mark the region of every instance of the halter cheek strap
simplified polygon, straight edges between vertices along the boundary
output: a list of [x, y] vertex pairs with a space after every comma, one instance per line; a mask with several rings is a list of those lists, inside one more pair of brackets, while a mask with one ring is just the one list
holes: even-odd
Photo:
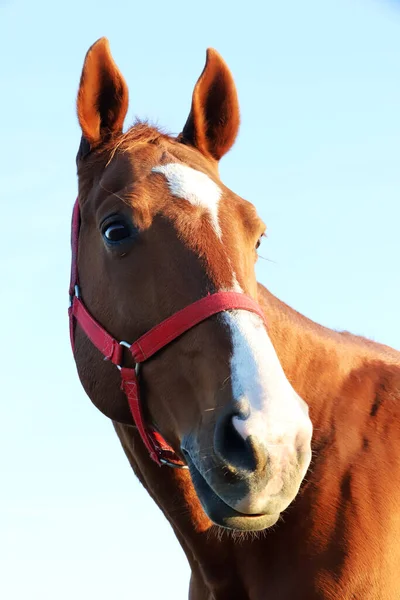
[[[265, 318], [261, 308], [253, 299], [241, 293], [231, 292], [218, 292], [202, 298], [175, 313], [151, 329], [131, 344], [125, 341], [117, 341], [96, 321], [83, 303], [80, 292], [77, 263], [80, 223], [80, 211], [77, 199], [74, 207], [72, 222], [72, 255], [69, 316], [71, 345], [74, 351], [75, 323], [76, 321], [96, 348], [102, 353], [105, 359], [110, 361], [119, 369], [121, 377], [121, 388], [126, 396], [134, 422], [151, 457], [158, 465], [166, 464], [172, 467], [186, 468], [176, 453], [159, 433], [145, 424], [140, 398], [140, 389], [138, 379], [139, 365], [150, 358], [170, 343], [201, 322], [218, 313], [229, 310], [244, 310], [257, 314], [265, 323]], [[135, 363], [135, 368], [122, 367], [122, 358], [123, 346], [129, 349]]]

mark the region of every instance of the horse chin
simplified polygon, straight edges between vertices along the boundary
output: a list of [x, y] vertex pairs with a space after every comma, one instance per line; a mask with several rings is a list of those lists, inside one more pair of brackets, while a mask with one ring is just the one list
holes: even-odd
[[271, 514], [245, 514], [237, 511], [222, 500], [207, 482], [190, 459], [186, 456], [191, 475], [192, 481], [198, 497], [205, 512], [211, 521], [218, 526], [239, 531], [257, 531], [264, 530], [276, 524], [281, 513]]

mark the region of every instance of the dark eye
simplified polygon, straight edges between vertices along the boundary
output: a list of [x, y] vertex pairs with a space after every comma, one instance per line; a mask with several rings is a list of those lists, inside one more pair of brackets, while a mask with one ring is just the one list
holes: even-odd
[[264, 232], [259, 238], [257, 241], [255, 248], [257, 251], [260, 246], [262, 242], [262, 240], [265, 236]]
[[109, 245], [118, 244], [133, 238], [135, 230], [132, 224], [119, 215], [115, 215], [105, 219], [100, 228], [104, 239]]
[[123, 240], [131, 236], [131, 229], [125, 224], [121, 222], [117, 222], [106, 226], [103, 230], [103, 234], [107, 241], [114, 242], [118, 242]]

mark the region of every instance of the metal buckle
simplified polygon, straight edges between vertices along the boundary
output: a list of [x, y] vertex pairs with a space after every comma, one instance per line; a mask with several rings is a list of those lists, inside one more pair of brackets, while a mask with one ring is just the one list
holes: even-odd
[[[127, 342], [122, 340], [122, 341], [119, 342], [119, 345], [123, 346], [129, 349], [131, 348], [132, 344], [130, 344]], [[137, 377], [139, 374], [140, 363], [135, 363], [134, 370]], [[122, 365], [116, 365], [117, 368], [120, 372], [122, 369]]]
[[76, 284], [74, 287], [74, 294], [71, 294], [69, 298], [69, 307], [72, 307], [73, 301], [73, 300], [75, 297], [79, 299], [81, 298], [80, 288], [79, 285]]
[[165, 459], [161, 458], [159, 458], [160, 463], [161, 463], [172, 468], [179, 469], [187, 469], [190, 468], [186, 465], [181, 465], [173, 463]]

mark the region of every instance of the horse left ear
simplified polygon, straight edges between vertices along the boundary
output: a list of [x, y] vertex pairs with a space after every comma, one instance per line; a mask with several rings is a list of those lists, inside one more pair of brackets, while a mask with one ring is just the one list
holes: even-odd
[[93, 44], [86, 55], [82, 72], [77, 100], [77, 110], [78, 118], [82, 131], [83, 137], [90, 146], [97, 146], [111, 134], [121, 132], [128, 107], [128, 88], [122, 75], [112, 57], [107, 39], [103, 37]]
[[225, 62], [216, 50], [209, 48], [207, 52], [206, 64], [202, 73], [196, 84], [193, 93], [191, 110], [183, 130], [178, 139], [182, 142], [192, 145], [205, 155], [219, 161], [222, 156], [227, 153], [234, 143], [238, 132], [240, 121], [239, 106], [236, 88], [232, 75]]

